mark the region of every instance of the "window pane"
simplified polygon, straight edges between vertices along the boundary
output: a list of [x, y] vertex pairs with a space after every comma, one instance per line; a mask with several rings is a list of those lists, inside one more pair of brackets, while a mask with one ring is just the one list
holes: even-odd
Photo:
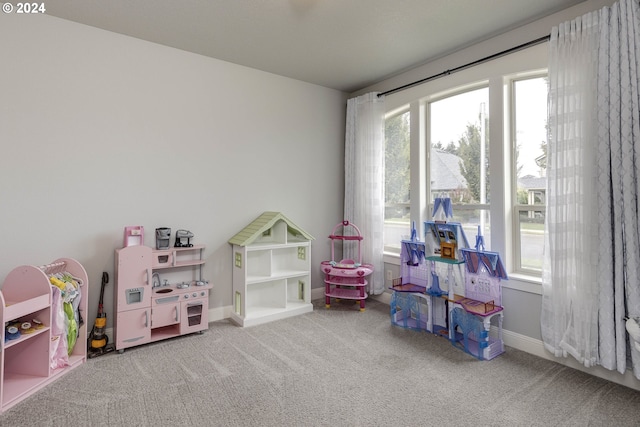
[[[547, 115], [547, 88], [546, 77], [514, 81], [515, 157], [517, 190], [515, 203], [518, 214], [515, 237], [519, 255], [516, 259], [516, 270], [523, 272], [532, 272], [540, 274], [542, 267], [541, 263], [543, 252], [544, 241], [543, 237], [545, 220], [546, 190], [546, 137]], [[536, 209], [531, 209], [532, 205], [536, 205]]]
[[410, 196], [409, 192], [410, 186], [410, 116], [409, 111], [386, 119], [385, 124], [385, 221], [384, 236], [385, 250], [399, 252], [401, 239], [410, 233]]
[[537, 78], [533, 79], [514, 81], [515, 105], [515, 140], [516, 148], [517, 200], [517, 204], [546, 204], [546, 144], [547, 98], [547, 84], [545, 78]]
[[[430, 200], [443, 195], [452, 198], [454, 221], [462, 223], [471, 246], [475, 246], [475, 239], [480, 225], [487, 250], [490, 244], [488, 206], [490, 199], [489, 174], [488, 103], [488, 88], [481, 88], [436, 101], [430, 104], [430, 140], [431, 146], [429, 175], [431, 191]], [[472, 205], [477, 205], [479, 209], [473, 209]], [[472, 210], [462, 209], [465, 205]]]
[[483, 88], [446, 98], [431, 104], [431, 174], [430, 172], [432, 200], [434, 195], [448, 193], [454, 203], [466, 203], [481, 204], [489, 202], [489, 177], [488, 122], [488, 88]]
[[485, 250], [490, 250], [491, 235], [490, 220], [490, 213], [488, 209], [464, 209], [458, 208], [457, 211], [454, 207], [454, 216], [452, 220], [453, 221], [461, 223], [469, 244], [471, 248], [475, 247], [476, 241], [476, 237], [478, 234], [478, 226], [482, 226], [481, 227]]
[[518, 217], [519, 222], [520, 250], [520, 268], [527, 270], [532, 270], [536, 272], [541, 272], [542, 268], [543, 250], [544, 232], [545, 210], [534, 210], [520, 211]]

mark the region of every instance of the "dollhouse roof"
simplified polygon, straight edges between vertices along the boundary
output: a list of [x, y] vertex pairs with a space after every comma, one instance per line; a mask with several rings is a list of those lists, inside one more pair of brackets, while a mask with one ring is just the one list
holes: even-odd
[[465, 261], [465, 266], [468, 272], [474, 274], [478, 274], [483, 271], [489, 276], [501, 279], [508, 280], [507, 274], [500, 257], [499, 253], [495, 252], [474, 250], [475, 249], [466, 248], [461, 250]]
[[266, 211], [239, 232], [229, 240], [229, 243], [240, 246], [246, 246], [252, 243], [265, 232], [275, 226], [280, 221], [285, 222], [287, 227], [287, 233], [295, 236], [298, 238], [308, 240], [313, 240], [314, 237], [298, 226], [280, 212], [276, 212]]

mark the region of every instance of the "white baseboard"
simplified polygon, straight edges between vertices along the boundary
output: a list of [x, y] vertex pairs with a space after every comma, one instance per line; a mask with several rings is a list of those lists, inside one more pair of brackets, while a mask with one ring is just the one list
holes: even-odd
[[581, 364], [571, 356], [560, 358], [554, 356], [546, 350], [542, 341], [518, 334], [507, 330], [503, 330], [503, 338], [505, 345], [537, 356], [589, 374], [621, 385], [640, 391], [640, 381], [634, 375], [632, 369], [627, 369], [624, 374], [606, 369], [600, 366], [596, 366], [587, 368]]
[[391, 293], [388, 293], [386, 292], [379, 295], [377, 295], [371, 296], [371, 298], [388, 305], [390, 305], [391, 297]]
[[313, 300], [320, 299], [324, 298], [325, 294], [325, 288], [323, 287], [318, 287], [320, 288], [315, 288], [311, 289], [311, 299]]
[[209, 322], [212, 322], [230, 318], [232, 311], [232, 306], [230, 305], [224, 307], [210, 308], [208, 312], [208, 316]]

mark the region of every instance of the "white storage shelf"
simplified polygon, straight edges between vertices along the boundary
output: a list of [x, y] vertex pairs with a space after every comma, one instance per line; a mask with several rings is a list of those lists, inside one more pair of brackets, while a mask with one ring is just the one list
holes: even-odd
[[[247, 250], [247, 273], [246, 280], [248, 284], [260, 283], [266, 281], [276, 280], [298, 276], [309, 276], [309, 261], [307, 254], [309, 247], [308, 243], [305, 244], [297, 244], [293, 246], [280, 246], [276, 247], [270, 246], [263, 249], [258, 249], [254, 247]], [[298, 255], [298, 250], [304, 250], [305, 259], [301, 259]]]
[[247, 286], [253, 286], [253, 285], [265, 282], [278, 281], [284, 279], [295, 277], [307, 277], [309, 273], [308, 271], [292, 271], [280, 271], [276, 274], [271, 275], [267, 276], [247, 276]]
[[[294, 276], [304, 275], [309, 273], [309, 260], [305, 253], [309, 250], [309, 243], [304, 244], [297, 244], [292, 246], [280, 245], [267, 249], [259, 249], [255, 247], [247, 248], [247, 283], [252, 283]], [[298, 256], [299, 251], [304, 251], [304, 255]]]
[[268, 280], [272, 278], [271, 250], [262, 250], [258, 251], [254, 250], [252, 251], [247, 251], [247, 282], [250, 283]]
[[[247, 266], [246, 285], [253, 293], [260, 294], [266, 289], [274, 290], [278, 289], [276, 298], [283, 304], [288, 300], [299, 300], [298, 294], [304, 294], [304, 288], [300, 289], [300, 283], [306, 284], [310, 283], [310, 264], [307, 254], [309, 250], [309, 243], [304, 244], [298, 244], [292, 247], [283, 247], [258, 250], [252, 248], [247, 251]], [[304, 251], [305, 260], [297, 256], [301, 247]], [[262, 298], [251, 298], [247, 297], [247, 305], [256, 306], [249, 301]], [[290, 294], [297, 295], [294, 299]]]
[[234, 268], [233, 273], [233, 289], [234, 309], [230, 318], [241, 326], [251, 326], [312, 311], [313, 307], [310, 300], [311, 292], [311, 279], [310, 268], [311, 250], [310, 237], [298, 229], [293, 230], [288, 220], [282, 214], [267, 212], [255, 221], [255, 227], [249, 226], [230, 241], [233, 245]]
[[267, 308], [275, 308], [280, 309], [286, 307], [286, 280], [273, 280], [252, 285], [250, 292], [247, 293], [247, 303], [246, 301], [249, 313], [253, 309], [257, 309], [261, 307]]
[[305, 296], [310, 290], [309, 284], [310, 282], [310, 277], [307, 272], [307, 274], [296, 277], [291, 277], [287, 279], [287, 304], [300, 303], [305, 303]]

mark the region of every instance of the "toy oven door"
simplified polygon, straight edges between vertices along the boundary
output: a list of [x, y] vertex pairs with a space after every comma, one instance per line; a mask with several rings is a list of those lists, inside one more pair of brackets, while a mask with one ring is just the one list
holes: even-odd
[[180, 325], [180, 333], [182, 334], [200, 331], [208, 329], [208, 297], [204, 297], [188, 301], [182, 301], [182, 309]]

